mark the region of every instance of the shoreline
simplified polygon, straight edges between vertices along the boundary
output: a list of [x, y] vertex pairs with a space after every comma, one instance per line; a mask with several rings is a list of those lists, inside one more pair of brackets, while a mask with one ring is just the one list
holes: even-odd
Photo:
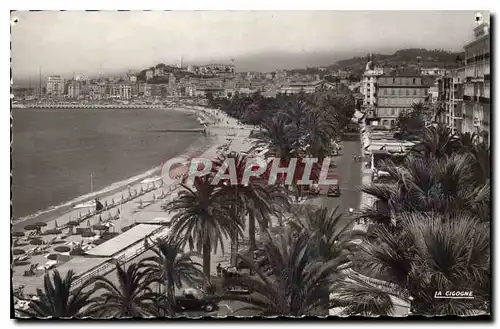
[[[157, 166], [133, 176], [111, 184], [98, 191], [91, 193], [77, 196], [70, 200], [64, 201], [57, 205], [53, 205], [28, 215], [15, 219], [11, 217], [11, 231], [22, 231], [24, 226], [38, 222], [48, 222], [65, 214], [72, 211], [75, 204], [87, 202], [96, 198], [101, 199], [127, 190], [127, 185], [135, 185], [147, 178], [157, 175], [161, 173], [161, 166]], [[173, 158], [183, 155], [194, 156], [192, 155], [203, 153], [209, 150], [218, 144], [220, 140], [216, 134], [207, 136], [201, 136], [191, 143], [189, 147], [182, 153], [176, 154]], [[160, 108], [166, 111], [175, 111], [197, 115], [198, 114], [206, 119], [206, 113], [197, 113], [202, 110], [201, 106], [199, 109], [186, 107], [166, 108], [164, 106]]]

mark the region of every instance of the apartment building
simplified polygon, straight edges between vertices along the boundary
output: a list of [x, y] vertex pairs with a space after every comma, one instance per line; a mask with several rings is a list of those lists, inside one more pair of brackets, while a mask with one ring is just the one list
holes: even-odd
[[74, 99], [78, 99], [80, 96], [80, 83], [77, 81], [72, 81], [68, 86], [68, 98]]
[[378, 78], [384, 74], [384, 69], [377, 67], [375, 63], [370, 59], [366, 66], [365, 71], [362, 77], [360, 88], [360, 92], [364, 95], [363, 102], [364, 107], [371, 107], [376, 106], [377, 92], [376, 94], [377, 84]]
[[56, 96], [64, 95], [65, 87], [65, 79], [59, 76], [49, 76], [48, 78], [47, 76], [46, 87], [46, 91], [47, 95]]
[[379, 124], [387, 128], [393, 128], [396, 120], [400, 113], [411, 109], [412, 105], [415, 103], [425, 102], [428, 96], [428, 91], [430, 86], [429, 82], [421, 76], [419, 70], [406, 69], [402, 70], [396, 70], [377, 77], [376, 104], [376, 114]]
[[465, 79], [463, 84], [462, 121], [462, 132], [467, 132], [480, 134], [489, 144], [490, 138], [491, 115], [490, 111], [490, 29], [489, 22], [479, 21], [477, 26], [474, 29], [474, 39], [464, 45], [465, 55]]

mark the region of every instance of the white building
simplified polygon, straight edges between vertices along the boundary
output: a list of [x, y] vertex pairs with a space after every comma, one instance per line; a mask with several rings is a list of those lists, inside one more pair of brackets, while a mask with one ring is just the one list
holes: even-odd
[[378, 68], [373, 61], [370, 60], [367, 64], [361, 81], [360, 92], [364, 95], [363, 102], [363, 106], [372, 106], [376, 105], [377, 99], [376, 88], [377, 90], [377, 83], [378, 77], [384, 74], [383, 68]]
[[78, 99], [80, 95], [80, 83], [76, 81], [72, 82], [68, 85], [68, 97], [74, 99]]
[[131, 99], [132, 92], [131, 90], [131, 86], [128, 84], [120, 84], [119, 89], [119, 95], [121, 99], [127, 100]]
[[149, 80], [153, 78], [154, 76], [154, 71], [152, 70], [147, 70], [146, 73], [146, 80]]
[[64, 93], [65, 79], [59, 76], [49, 76], [48, 78], [47, 76], [46, 91], [47, 95], [54, 95], [52, 96], [59, 95], [63, 95]]
[[135, 75], [130, 75], [129, 79], [131, 83], [132, 82], [133, 83], [137, 82], [137, 76]]
[[421, 75], [434, 76], [443, 76], [447, 73], [445, 68], [439, 68], [435, 67], [437, 68], [421, 68]]

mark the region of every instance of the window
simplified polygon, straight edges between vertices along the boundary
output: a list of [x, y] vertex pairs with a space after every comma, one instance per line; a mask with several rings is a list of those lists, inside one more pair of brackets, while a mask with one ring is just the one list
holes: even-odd
[[414, 89], [413, 91], [413, 95], [417, 95], [417, 89]]
[[389, 121], [387, 120], [383, 120], [382, 123], [383, 126], [388, 126], [389, 125]]
[[410, 94], [410, 89], [406, 89], [406, 96], [409, 96]]
[[414, 77], [413, 79], [413, 84], [417, 83], [416, 82], [416, 79]]
[[393, 83], [397, 82], [396, 81], [396, 78], [393, 78]]
[[395, 89], [391, 89], [391, 95], [395, 95]]

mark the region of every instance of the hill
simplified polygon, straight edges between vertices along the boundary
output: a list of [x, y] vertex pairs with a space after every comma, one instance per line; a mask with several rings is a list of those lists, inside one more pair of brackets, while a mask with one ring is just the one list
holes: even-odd
[[[465, 54], [462, 52], [451, 52], [443, 50], [430, 50], [417, 48], [397, 50], [393, 55], [383, 54], [373, 54], [372, 58], [379, 66], [386, 67], [401, 67], [416, 66], [420, 63], [422, 67], [435, 67], [451, 69], [461, 65]], [[351, 70], [355, 76], [361, 76], [368, 60], [368, 56], [362, 57], [354, 57], [349, 59], [338, 61], [328, 68], [337, 69]]]

